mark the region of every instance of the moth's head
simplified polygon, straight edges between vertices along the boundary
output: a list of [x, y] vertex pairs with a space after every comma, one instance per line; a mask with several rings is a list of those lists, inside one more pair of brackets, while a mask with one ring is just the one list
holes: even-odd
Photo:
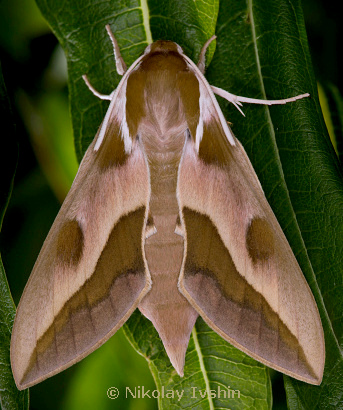
[[151, 53], [155, 54], [156, 53], [168, 54], [171, 53], [177, 53], [183, 55], [183, 51], [181, 47], [177, 44], [171, 41], [165, 40], [159, 40], [149, 45], [145, 50], [144, 55]]

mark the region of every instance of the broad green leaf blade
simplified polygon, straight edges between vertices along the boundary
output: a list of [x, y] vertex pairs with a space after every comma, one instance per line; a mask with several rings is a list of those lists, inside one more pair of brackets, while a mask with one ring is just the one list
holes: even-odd
[[[16, 387], [12, 374], [10, 362], [10, 347], [11, 331], [13, 324], [15, 313], [15, 306], [9, 288], [2, 261], [0, 255], [0, 407], [4, 410], [23, 410], [28, 409], [29, 401], [29, 397], [28, 390], [20, 392]], [[3, 114], [2, 129], [3, 135], [0, 164], [1, 164], [1, 180], [2, 184], [0, 190], [0, 232], [3, 219], [12, 190], [13, 181], [17, 159], [17, 149], [15, 141], [15, 129], [0, 65], [0, 109]]]
[[[203, 45], [215, 32], [216, 21], [218, 12], [219, 0], [197, 0], [193, 1], [187, 0], [151, 0], [148, 2], [149, 6], [150, 23], [152, 35], [154, 40], [162, 39], [167, 40], [171, 40], [182, 46], [185, 53], [196, 62]], [[212, 43], [207, 55], [207, 61], [211, 60], [214, 50], [214, 43]]]
[[289, 379], [296, 390], [299, 399], [307, 409], [318, 408], [328, 402], [331, 394], [337, 396], [342, 389], [339, 369], [342, 365], [342, 353], [339, 347], [342, 333], [342, 287], [336, 284], [341, 284], [343, 250], [343, 204], [342, 177], [337, 160], [323, 122], [307, 42], [300, 1], [251, 1], [235, 1], [230, 10], [222, 4], [219, 14], [217, 29], [218, 43], [216, 53], [208, 72], [210, 82], [235, 94], [258, 98], [278, 99], [309, 92], [312, 97], [286, 106], [264, 107], [244, 105], [245, 119], [231, 107], [224, 106], [225, 117], [233, 123], [233, 131], [242, 142], [255, 168], [270, 203], [289, 241], [312, 290], [318, 304], [324, 328], [326, 345], [326, 369], [321, 387], [312, 386]]

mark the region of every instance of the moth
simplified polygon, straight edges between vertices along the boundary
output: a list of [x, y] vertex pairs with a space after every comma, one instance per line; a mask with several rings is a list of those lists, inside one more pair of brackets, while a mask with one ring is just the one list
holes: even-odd
[[265, 197], [263, 190], [245, 151], [228, 126], [214, 94], [224, 97], [239, 109], [243, 102], [263, 104], [282, 104], [309, 96], [305, 94], [284, 100], [268, 101], [240, 97], [208, 84], [204, 76], [206, 51], [214, 36], [204, 44], [197, 66], [174, 41], [158, 41], [148, 46], [143, 54], [127, 70], [110, 27], [106, 26], [113, 44], [117, 70], [123, 76], [117, 88], [109, 96], [98, 93], [84, 76], [86, 83], [94, 95], [111, 101], [105, 118], [81, 163], [77, 175], [44, 243], [18, 306], [11, 342], [11, 360], [14, 377], [19, 389], [24, 389], [52, 376], [79, 361], [109, 339], [125, 322], [137, 307], [153, 324], [177, 373], [182, 376], [191, 331], [199, 315], [224, 339], [262, 363], [297, 379], [314, 384], [321, 384], [325, 357], [323, 329], [315, 300], [286, 239]]

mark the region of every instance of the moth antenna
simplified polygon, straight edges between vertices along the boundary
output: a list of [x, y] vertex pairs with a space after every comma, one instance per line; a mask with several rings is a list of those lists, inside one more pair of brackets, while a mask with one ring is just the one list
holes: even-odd
[[285, 99], [277, 100], [269, 100], [257, 99], [239, 96], [230, 93], [220, 88], [213, 86], [211, 86], [212, 91], [216, 94], [222, 97], [228, 101], [234, 104], [239, 104], [243, 102], [248, 103], [266, 105], [274, 105], [285, 104], [289, 102], [293, 102], [303, 98], [309, 97], [311, 94], [307, 93], [299, 95]]
[[92, 86], [88, 79], [86, 75], [83, 75], [82, 77], [87, 86], [92, 93], [97, 97], [103, 100], [112, 100], [112, 99], [114, 92], [114, 90], [111, 94], [107, 95], [100, 93]]
[[202, 48], [199, 56], [199, 60], [197, 66], [198, 68], [201, 72], [203, 75], [205, 72], [205, 58], [207, 49], [212, 41], [213, 41], [217, 38], [214, 34], [210, 39], [206, 41]]
[[127, 71], [127, 67], [121, 55], [119, 46], [117, 41], [112, 31], [111, 30], [110, 25], [106, 25], [106, 29], [109, 35], [113, 45], [114, 54], [116, 65], [117, 74], [122, 75]]

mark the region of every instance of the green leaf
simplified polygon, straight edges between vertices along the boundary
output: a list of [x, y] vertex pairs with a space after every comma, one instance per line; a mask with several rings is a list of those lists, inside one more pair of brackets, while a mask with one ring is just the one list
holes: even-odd
[[[93, 86], [102, 93], [110, 93], [119, 81], [113, 60], [112, 46], [103, 27], [109, 22], [117, 38], [127, 65], [133, 62], [151, 39], [166, 38], [178, 42], [195, 61], [203, 42], [216, 32], [217, 48], [207, 74], [210, 83], [236, 94], [257, 98], [279, 99], [309, 92], [312, 97], [284, 106], [266, 107], [244, 106], [245, 119], [231, 106], [221, 101], [224, 113], [233, 124], [233, 131], [243, 144], [252, 162], [271, 205], [291, 245], [318, 304], [325, 332], [326, 350], [326, 369], [321, 387], [311, 386], [285, 376], [289, 408], [333, 408], [342, 391], [342, 317], [343, 223], [342, 209], [343, 197], [342, 177], [337, 159], [324, 126], [307, 42], [300, 0], [238, 0], [234, 2], [221, 1], [217, 22], [217, 2], [183, 1], [133, 1], [106, 3], [96, 1], [84, 3], [66, 1], [61, 8], [59, 2], [51, 0], [39, 0], [38, 4], [66, 52], [69, 71], [69, 86], [76, 150], [80, 159], [105, 115], [108, 102], [96, 100], [84, 84], [80, 76], [86, 73]], [[188, 407], [200, 409], [256, 407], [271, 408], [270, 383], [268, 373], [264, 367], [231, 347], [198, 320], [186, 357], [185, 377], [180, 379], [170, 365], [160, 341], [150, 322], [136, 312], [124, 328], [134, 347], [148, 358], [158, 388], [185, 389], [189, 393], [178, 402], [176, 398], [159, 398], [160, 408]], [[202, 391], [228, 385], [241, 393], [241, 397], [228, 400], [191, 397], [192, 387]]]
[[[2, 410], [21, 410], [28, 409], [29, 399], [28, 390], [20, 392], [16, 387], [12, 374], [10, 362], [10, 347], [11, 331], [13, 324], [15, 313], [15, 306], [9, 288], [2, 261], [0, 255], [0, 405]], [[1, 65], [0, 67], [0, 109], [3, 114], [2, 131], [4, 137], [2, 143], [0, 164], [1, 168], [1, 179], [2, 185], [0, 191], [0, 230], [9, 199], [11, 194], [17, 159], [17, 149], [15, 141], [15, 128], [2, 74]]]

